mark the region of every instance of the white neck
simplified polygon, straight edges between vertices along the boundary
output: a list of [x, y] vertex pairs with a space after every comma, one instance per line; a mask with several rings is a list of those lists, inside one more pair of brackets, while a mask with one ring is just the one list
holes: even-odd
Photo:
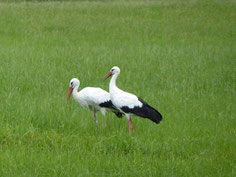
[[110, 93], [114, 91], [116, 89], [118, 89], [116, 85], [116, 80], [119, 74], [120, 73], [115, 73], [117, 74], [112, 75], [112, 77], [109, 84], [109, 91]]
[[78, 100], [79, 92], [77, 92], [79, 87], [80, 86], [76, 86], [73, 90], [72, 94], [74, 99], [77, 100]]

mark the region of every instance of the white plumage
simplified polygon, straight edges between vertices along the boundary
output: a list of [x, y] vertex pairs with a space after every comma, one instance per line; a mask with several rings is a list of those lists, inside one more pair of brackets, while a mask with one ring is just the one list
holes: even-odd
[[99, 111], [104, 112], [105, 108], [100, 107], [99, 104], [106, 102], [110, 100], [110, 96], [108, 92], [99, 88], [91, 87], [87, 87], [78, 92], [75, 89], [72, 93], [74, 98], [82, 107], [92, 109], [90, 108], [95, 109], [92, 111]]
[[104, 78], [104, 80], [111, 76], [112, 76], [111, 81], [110, 79], [109, 90], [112, 103], [116, 106], [115, 107], [120, 111], [125, 114], [128, 120], [129, 126], [129, 130], [131, 130], [133, 135], [133, 124], [131, 118], [134, 114], [140, 117], [147, 118], [151, 120], [156, 123], [159, 123], [162, 119], [162, 115], [155, 109], [149, 105], [143, 100], [135, 95], [124, 91], [120, 89], [116, 86], [116, 80], [119, 74], [120, 74], [120, 69], [116, 66], [111, 69], [111, 70]]
[[138, 100], [138, 97], [132, 94], [119, 89], [120, 88], [117, 88], [115, 84], [111, 81], [112, 82], [109, 82], [113, 84], [110, 84], [109, 90], [111, 97], [112, 102], [113, 104], [118, 106], [118, 108], [120, 108], [124, 106], [128, 106], [131, 109], [135, 107], [136, 106], [142, 107], [143, 104]]
[[110, 94], [104, 90], [100, 88], [92, 87], [87, 87], [82, 89], [81, 91], [77, 92], [78, 88], [79, 88], [80, 82], [78, 79], [75, 78], [70, 81], [70, 88], [67, 97], [67, 102], [68, 102], [71, 95], [72, 94], [75, 100], [84, 108], [90, 109], [93, 112], [96, 125], [97, 127], [98, 123], [96, 119], [96, 114], [99, 110], [101, 112], [104, 117], [105, 125], [105, 127], [107, 127], [106, 118], [105, 119], [105, 114], [107, 111], [111, 111], [115, 113], [117, 116], [118, 117], [122, 117], [122, 115], [118, 110], [112, 103], [110, 98]]

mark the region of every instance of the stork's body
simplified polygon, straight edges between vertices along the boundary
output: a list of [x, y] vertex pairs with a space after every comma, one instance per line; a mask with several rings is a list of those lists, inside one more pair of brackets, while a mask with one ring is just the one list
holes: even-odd
[[113, 67], [110, 72], [106, 75], [104, 79], [106, 79], [111, 76], [112, 76], [111, 81], [110, 79], [109, 89], [111, 100], [115, 107], [119, 109], [119, 111], [120, 111], [125, 114], [128, 120], [129, 126], [129, 130], [132, 131], [132, 135], [133, 133], [133, 123], [131, 117], [134, 115], [145, 118], [147, 118], [158, 124], [162, 119], [162, 115], [155, 109], [143, 100], [135, 95], [124, 91], [120, 89], [116, 86], [116, 80], [118, 76], [120, 73], [120, 69], [117, 67]]
[[105, 127], [107, 127], [106, 119], [105, 114], [107, 111], [111, 111], [115, 113], [117, 116], [118, 117], [122, 117], [122, 113], [118, 111], [118, 110], [112, 103], [110, 98], [110, 94], [104, 90], [100, 88], [92, 87], [87, 87], [78, 92], [77, 91], [79, 87], [80, 83], [78, 79], [75, 78], [70, 81], [70, 88], [67, 97], [67, 101], [68, 103], [71, 94], [72, 94], [74, 99], [84, 108], [90, 109], [93, 113], [96, 125], [97, 127], [98, 123], [96, 119], [96, 114], [98, 111], [101, 112], [104, 118], [105, 123]]

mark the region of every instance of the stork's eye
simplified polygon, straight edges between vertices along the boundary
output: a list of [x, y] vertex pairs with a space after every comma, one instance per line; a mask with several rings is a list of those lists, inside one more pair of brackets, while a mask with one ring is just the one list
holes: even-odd
[[115, 70], [113, 69], [110, 71], [113, 72]]
[[73, 82], [71, 82], [71, 85], [73, 85]]

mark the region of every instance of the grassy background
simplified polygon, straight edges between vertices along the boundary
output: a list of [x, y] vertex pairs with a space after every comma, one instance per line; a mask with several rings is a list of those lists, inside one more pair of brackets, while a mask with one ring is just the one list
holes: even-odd
[[[236, 66], [235, 43], [235, 16], [236, 6], [235, 1], [219, 0], [211, 1], [191, 0], [143, 1], [114, 1], [38, 2], [0, 1], [0, 164], [0, 176], [139, 176], [236, 176], [236, 155], [235, 82]], [[104, 128], [102, 116], [98, 114], [99, 126], [96, 130], [91, 112], [80, 107], [72, 98], [67, 106], [65, 102], [70, 79], [76, 76], [81, 80], [81, 88], [88, 86], [97, 86], [107, 90], [109, 81], [101, 82], [101, 78], [115, 65], [120, 66], [121, 72], [117, 84], [120, 88], [138, 95], [160, 111], [165, 117], [159, 126], [148, 120], [134, 117], [133, 120], [135, 128], [133, 137], [129, 136], [127, 118], [118, 119], [112, 114], [107, 114], [108, 128]]]

